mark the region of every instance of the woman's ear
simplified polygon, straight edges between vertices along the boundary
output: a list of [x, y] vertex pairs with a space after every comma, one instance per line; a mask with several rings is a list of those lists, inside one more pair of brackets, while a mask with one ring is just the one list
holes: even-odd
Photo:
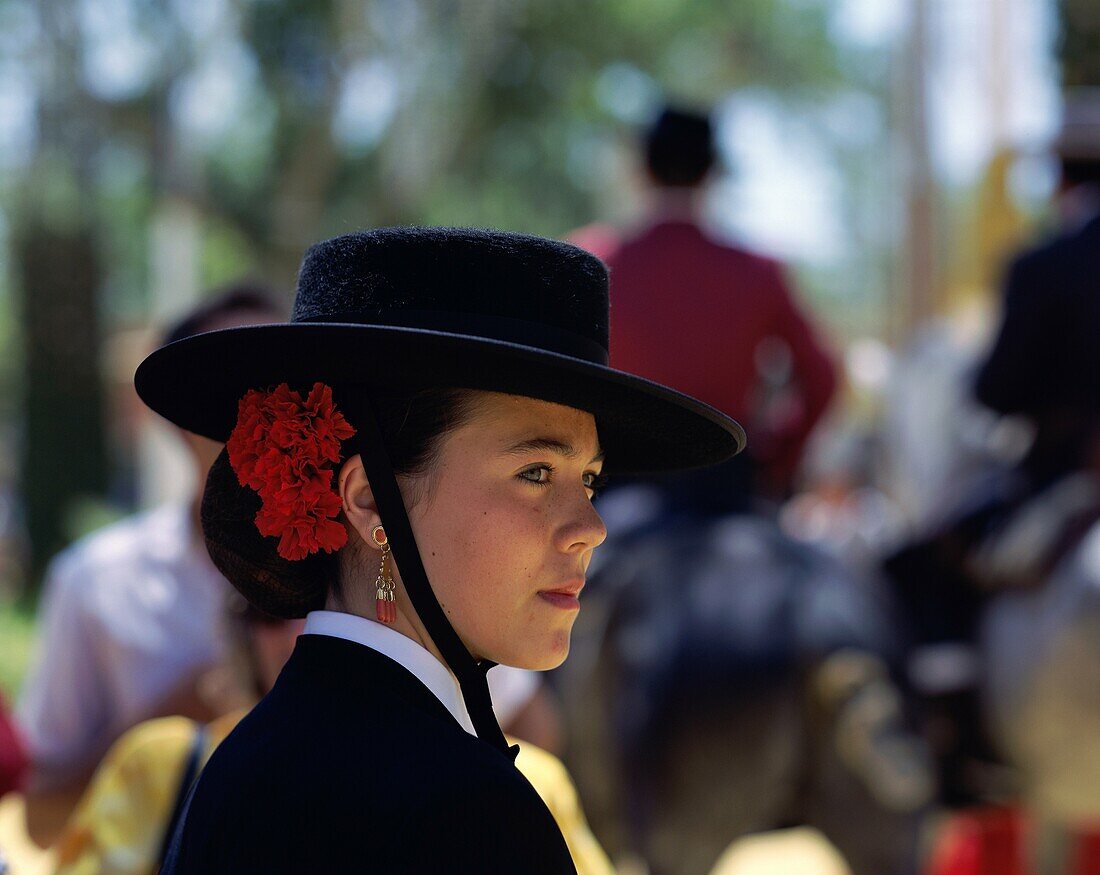
[[339, 470], [337, 486], [344, 514], [350, 524], [354, 528], [365, 543], [375, 549], [380, 549], [371, 534], [375, 527], [381, 525], [381, 520], [369, 482], [362, 464], [360, 455], [356, 454], [345, 461]]

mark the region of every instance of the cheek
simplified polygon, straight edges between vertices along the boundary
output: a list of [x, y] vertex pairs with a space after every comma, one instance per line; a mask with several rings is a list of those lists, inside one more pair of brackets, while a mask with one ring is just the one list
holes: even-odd
[[530, 599], [548, 557], [550, 540], [545, 514], [540, 510], [506, 495], [491, 495], [472, 501], [464, 496], [445, 501], [440, 495], [416, 533], [421, 545], [422, 557], [437, 596], [454, 619], [463, 623], [464, 629], [488, 627], [491, 623], [503, 628], [523, 619], [514, 615], [531, 609], [523, 604]]

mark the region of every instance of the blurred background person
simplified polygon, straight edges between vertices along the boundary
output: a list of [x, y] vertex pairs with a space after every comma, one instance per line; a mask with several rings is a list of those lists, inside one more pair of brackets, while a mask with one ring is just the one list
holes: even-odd
[[21, 788], [27, 769], [27, 759], [23, 742], [7, 710], [4, 700], [0, 697], [0, 798], [10, 792]]
[[[0, 697], [0, 799], [10, 792], [21, 789], [27, 767], [27, 760], [22, 741], [11, 720], [2, 697]], [[0, 846], [0, 875], [10, 875], [9, 865], [1, 843]]]
[[[230, 587], [208, 558], [198, 526], [198, 507], [206, 472], [221, 448], [212, 442], [181, 431], [193, 468], [192, 495], [187, 502], [160, 507], [100, 530], [68, 548], [52, 562], [45, 578], [37, 651], [17, 709], [17, 720], [25, 736], [31, 764], [25, 799], [28, 834], [44, 848], [55, 840], [100, 758], [120, 734], [137, 723], [155, 716], [177, 714], [204, 721], [216, 715], [199, 683], [211, 667], [225, 659], [225, 635], [220, 622], [221, 606]], [[235, 286], [221, 292], [184, 317], [164, 334], [164, 343], [216, 328], [279, 321], [283, 316], [271, 292], [256, 286]]]
[[225, 662], [211, 671], [206, 705], [215, 716], [208, 723], [189, 716], [167, 716], [141, 722], [121, 735], [98, 767], [56, 846], [57, 875], [144, 875], [156, 872], [186, 795], [211, 753], [246, 713], [270, 689], [291, 652], [304, 620], [281, 620], [261, 614], [227, 585], [224, 597]]
[[1058, 230], [1053, 238], [1015, 258], [1007, 273], [999, 327], [972, 385], [977, 399], [998, 414], [1022, 417], [1029, 423], [1033, 440], [1018, 462], [985, 479], [927, 533], [889, 558], [885, 566], [896, 582], [915, 641], [908, 660], [909, 675], [922, 696], [925, 719], [937, 744], [944, 802], [974, 811], [958, 824], [955, 853], [1005, 860], [1022, 872], [1056, 873], [1086, 871], [1100, 863], [1095, 830], [1100, 820], [1100, 697], [1100, 586], [1100, 283], [1100, 93], [1068, 94], [1062, 131], [1055, 145], [1060, 169]]
[[574, 232], [570, 238], [599, 255], [610, 267], [613, 303], [611, 345], [615, 365], [690, 393], [745, 423], [750, 439], [745, 461], [737, 460], [726, 473], [732, 492], [747, 495], [750, 487], [773, 497], [786, 497], [809, 435], [831, 401], [837, 386], [836, 366], [811, 315], [797, 302], [780, 262], [720, 239], [703, 223], [700, 201], [718, 157], [709, 116], [677, 107], [665, 107], [646, 131], [641, 142], [650, 203], [647, 214], [636, 224], [618, 232], [601, 225]]
[[1096, 351], [1100, 338], [1100, 93], [1100, 88], [1068, 95], [1063, 126], [1056, 147], [1059, 168], [1058, 231], [1054, 237], [1020, 255], [1010, 266], [1003, 290], [1000, 325], [994, 342], [976, 377], [975, 392], [978, 401], [999, 414], [1025, 416], [1034, 428], [1033, 444], [1017, 470], [1028, 479], [1027, 489], [1038, 490], [1062, 475], [1090, 463], [1100, 434], [1100, 372]]

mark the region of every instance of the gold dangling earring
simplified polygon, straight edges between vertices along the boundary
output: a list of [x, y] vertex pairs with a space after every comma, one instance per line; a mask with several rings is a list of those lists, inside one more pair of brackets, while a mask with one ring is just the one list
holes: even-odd
[[385, 624], [392, 624], [396, 622], [397, 616], [394, 591], [395, 583], [387, 568], [387, 560], [390, 554], [390, 548], [383, 528], [380, 524], [371, 531], [372, 538], [382, 551], [379, 573], [375, 583], [376, 587], [376, 615], [378, 620]]

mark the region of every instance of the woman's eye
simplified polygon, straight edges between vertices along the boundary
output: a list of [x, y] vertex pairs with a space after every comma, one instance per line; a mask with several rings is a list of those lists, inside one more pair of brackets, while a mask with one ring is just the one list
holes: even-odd
[[593, 493], [593, 498], [607, 484], [607, 475], [594, 473], [587, 473], [584, 478], [584, 484], [586, 488]]
[[[549, 465], [541, 465], [520, 471], [516, 477], [537, 485], [549, 485], [554, 471], [553, 467]], [[593, 497], [601, 490], [606, 483], [607, 479], [606, 475], [588, 472], [582, 475], [582, 482], [585, 489], [592, 493]]]
[[539, 484], [544, 484], [548, 483], [552, 469], [548, 466], [543, 465], [521, 471], [518, 476], [523, 479], [529, 482]]

